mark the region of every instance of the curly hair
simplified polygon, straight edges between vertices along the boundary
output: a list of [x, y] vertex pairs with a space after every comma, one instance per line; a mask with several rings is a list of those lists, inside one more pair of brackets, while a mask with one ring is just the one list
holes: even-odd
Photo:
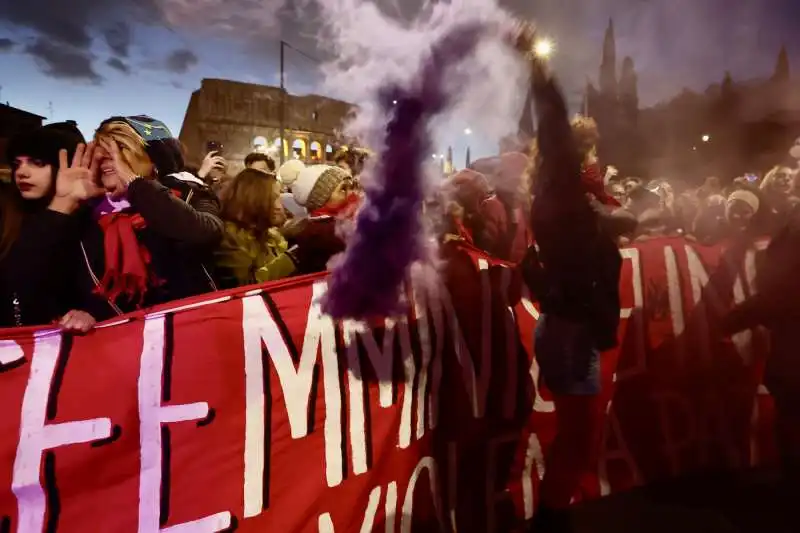
[[571, 122], [572, 131], [582, 160], [585, 160], [594, 150], [600, 138], [599, 131], [597, 123], [593, 118], [577, 115]]

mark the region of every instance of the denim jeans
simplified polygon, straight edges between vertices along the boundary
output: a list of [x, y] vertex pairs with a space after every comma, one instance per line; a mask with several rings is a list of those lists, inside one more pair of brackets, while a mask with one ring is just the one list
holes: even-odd
[[542, 314], [536, 326], [534, 337], [535, 356], [540, 367], [543, 380], [548, 389], [555, 395], [595, 395], [600, 393], [600, 355], [595, 346], [594, 338], [588, 324], [570, 321], [558, 316]]

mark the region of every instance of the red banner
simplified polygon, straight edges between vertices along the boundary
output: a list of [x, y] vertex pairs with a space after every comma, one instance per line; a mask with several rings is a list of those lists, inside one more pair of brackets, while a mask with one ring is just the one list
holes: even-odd
[[[525, 296], [512, 269], [467, 250], [452, 249], [443, 273], [416, 270], [406, 293], [413, 310], [406, 316], [374, 323], [334, 322], [321, 313], [316, 301], [326, 288], [324, 276], [272, 283], [259, 290], [221, 293], [157, 309], [103, 326], [88, 336], [73, 337], [46, 330], [7, 330], [0, 333], [0, 432], [0, 532], [272, 531], [309, 532], [510, 531], [532, 515], [546, 451], [553, 437], [555, 412], [550, 395], [540, 383], [531, 343], [538, 310]], [[678, 239], [659, 239], [623, 250], [621, 347], [603, 355], [605, 427], [596, 470], [584, 481], [582, 498], [593, 498], [659, 479], [709, 468], [765, 464], [774, 457], [770, 397], [760, 382], [766, 339], [762, 331], [749, 331], [727, 340], [716, 335], [716, 316], [751, 294], [756, 251], [706, 248]]]

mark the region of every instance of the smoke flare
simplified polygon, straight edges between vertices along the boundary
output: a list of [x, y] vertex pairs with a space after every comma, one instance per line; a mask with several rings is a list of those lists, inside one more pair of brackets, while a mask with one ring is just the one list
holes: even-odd
[[374, 317], [391, 316], [400, 310], [400, 290], [413, 262], [426, 258], [428, 247], [420, 216], [425, 192], [425, 165], [433, 146], [430, 127], [431, 119], [452, 107], [457, 94], [449, 90], [446, 82], [455, 74], [448, 68], [470, 54], [479, 42], [485, 26], [474, 23], [457, 28], [435, 44], [411, 88], [406, 89], [392, 83], [381, 89], [377, 100], [385, 112], [391, 116], [386, 130], [384, 146], [372, 167], [373, 179], [366, 184], [367, 201], [357, 216], [356, 233], [352, 236], [342, 262], [334, 269], [329, 282], [329, 289], [323, 302], [323, 310], [335, 318], [369, 319]]

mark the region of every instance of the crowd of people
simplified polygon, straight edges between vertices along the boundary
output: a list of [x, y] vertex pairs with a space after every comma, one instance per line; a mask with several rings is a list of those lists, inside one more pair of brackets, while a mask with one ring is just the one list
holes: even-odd
[[67, 330], [86, 332], [96, 323], [124, 313], [207, 292], [284, 278], [289, 276], [324, 271], [329, 260], [346, 248], [336, 229], [338, 219], [352, 218], [362, 198], [351, 165], [356, 165], [352, 154], [337, 156], [335, 165], [307, 165], [292, 159], [278, 169], [268, 154], [254, 153], [247, 157], [245, 170], [229, 180], [224, 177], [226, 161], [216, 153], [208, 153], [199, 169], [187, 168], [182, 147], [163, 123], [146, 116], [112, 117], [100, 125], [88, 144], [73, 123], [56, 123], [17, 136], [10, 141], [7, 155], [12, 164], [12, 182], [0, 185], [2, 237], [0, 244], [0, 327], [17, 327], [58, 323]]
[[[243, 172], [226, 177], [227, 161], [218, 153], [208, 152], [199, 168], [190, 168], [182, 145], [162, 122], [146, 116], [112, 117], [101, 123], [88, 143], [73, 123], [54, 123], [12, 138], [7, 156], [12, 165], [12, 182], [0, 182], [0, 328], [57, 324], [68, 332], [86, 333], [98, 322], [140, 309], [204, 293], [325, 271], [333, 258], [345, 250], [347, 233], [340, 231], [342, 221], [353, 220], [363, 202], [362, 173], [371, 171], [367, 152], [352, 149], [337, 154], [332, 164], [306, 164], [295, 158], [280, 165], [267, 153], [255, 152], [246, 158]], [[462, 243], [517, 265], [541, 308], [534, 346], [546, 383], [554, 395], [559, 416], [559, 434], [550, 455], [545, 478], [537, 520], [554, 522], [574, 494], [584, 465], [575, 458], [589, 459], [594, 435], [599, 387], [599, 352], [615, 347], [620, 308], [618, 290], [621, 262], [618, 246], [658, 236], [680, 235], [703, 244], [784, 233], [790, 254], [794, 237], [785, 235], [800, 199], [800, 177], [795, 169], [777, 166], [762, 178], [749, 174], [729, 182], [710, 176], [700, 188], [680, 190], [670, 181], [621, 177], [614, 167], [602, 168], [597, 159], [598, 128], [593, 120], [580, 116], [570, 123], [562, 94], [541, 63], [532, 59], [532, 91], [537, 109], [539, 130], [536, 139], [506, 140], [502, 154], [478, 161], [445, 177], [420, 209], [441, 244]], [[750, 323], [739, 314], [727, 322], [731, 333]], [[522, 34], [520, 49], [531, 49], [531, 37]]]

